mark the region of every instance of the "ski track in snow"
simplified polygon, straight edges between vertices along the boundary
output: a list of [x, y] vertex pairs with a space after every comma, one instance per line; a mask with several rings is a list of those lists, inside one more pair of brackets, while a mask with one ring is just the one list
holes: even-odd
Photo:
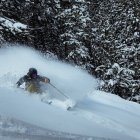
[[[97, 84], [97, 80], [88, 74], [84, 71], [76, 67], [52, 59], [46, 56], [44, 57], [39, 53], [34, 50], [25, 47], [17, 46], [16, 47], [12, 46], [13, 47], [4, 48], [6, 47], [0, 49], [0, 115], [6, 117], [10, 117], [42, 128], [46, 130], [56, 131], [56, 135], [58, 136], [58, 132], [65, 132], [65, 136], [61, 137], [61, 139], [66, 139], [67, 133], [71, 133], [79, 135], [91, 136], [93, 137], [81, 137], [87, 139], [99, 139], [138, 140], [140, 139], [140, 119], [140, 107], [138, 104], [127, 101], [124, 100], [115, 95], [96, 90]], [[58, 93], [55, 89], [48, 85], [43, 84], [43, 87], [47, 94], [42, 95], [43, 98], [52, 99], [53, 103], [49, 105], [42, 102], [39, 95], [31, 95], [21, 89], [17, 89], [15, 86], [16, 81], [22, 76], [25, 75], [30, 67], [34, 67], [38, 69], [38, 73], [45, 76], [49, 77], [52, 83], [58, 88], [72, 99], [72, 102], [65, 101], [64, 97]], [[5, 133], [5, 129], [0, 127], [0, 139], [2, 138], [6, 140], [9, 140], [8, 137]], [[70, 111], [66, 111], [67, 104], [74, 105], [76, 102], [75, 106]], [[29, 135], [28, 140], [33, 139], [34, 135]], [[11, 133], [8, 135], [12, 137], [13, 133], [8, 130]], [[11, 126], [11, 128], [14, 132], [14, 126]], [[41, 140], [41, 136], [37, 138]], [[42, 136], [42, 140], [46, 138]], [[76, 139], [80, 139], [76, 135]], [[4, 133], [7, 137], [4, 137]], [[0, 124], [1, 127], [2, 120]]]

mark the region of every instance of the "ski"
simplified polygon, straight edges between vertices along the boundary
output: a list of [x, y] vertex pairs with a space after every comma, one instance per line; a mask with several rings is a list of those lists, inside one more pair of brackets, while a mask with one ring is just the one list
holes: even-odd
[[69, 106], [65, 109], [67, 109], [69, 111], [73, 108]]
[[56, 106], [62, 108], [67, 111], [71, 111], [74, 107], [76, 105], [72, 104], [72, 102], [70, 100], [62, 101], [57, 100], [53, 99], [48, 99], [44, 97], [42, 97], [41, 100], [42, 102], [47, 104], [50, 105]]
[[50, 105], [52, 104], [52, 100], [46, 100], [42, 99], [40, 100], [44, 103], [46, 103]]
[[67, 105], [66, 109], [68, 110], [66, 111], [71, 111], [75, 109], [76, 105], [77, 104], [72, 104], [74, 105], [70, 104], [68, 105]]
[[46, 102], [49, 104], [52, 104], [52, 101], [50, 100]]
[[[42, 100], [42, 102], [48, 104], [48, 105], [52, 105], [53, 101], [49, 100]], [[67, 109], [65, 110], [69, 111], [73, 108], [70, 106], [69, 106], [65, 108]]]

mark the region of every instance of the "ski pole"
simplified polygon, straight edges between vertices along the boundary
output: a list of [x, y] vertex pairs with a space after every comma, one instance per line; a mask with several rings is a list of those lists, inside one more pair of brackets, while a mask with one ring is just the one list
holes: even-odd
[[53, 85], [50, 83], [49, 84], [54, 88], [62, 95], [66, 98], [69, 99], [69, 97], [67, 96], [57, 88]]

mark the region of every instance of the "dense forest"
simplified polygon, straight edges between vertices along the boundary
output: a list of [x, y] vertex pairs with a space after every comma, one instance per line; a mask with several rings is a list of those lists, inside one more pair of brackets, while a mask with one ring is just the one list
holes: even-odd
[[140, 0], [0, 0], [0, 47], [4, 43], [18, 43], [27, 45], [36, 49], [44, 53], [49, 53], [55, 55], [59, 60], [71, 63], [71, 64], [76, 65], [86, 70], [91, 74], [97, 77], [100, 81], [99, 89], [116, 94], [125, 99], [140, 103]]

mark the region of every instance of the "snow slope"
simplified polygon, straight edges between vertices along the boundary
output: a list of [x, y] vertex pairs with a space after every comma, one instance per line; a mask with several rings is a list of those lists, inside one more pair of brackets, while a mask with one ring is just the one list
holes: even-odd
[[[0, 115], [3, 118], [11, 118], [16, 120], [20, 120], [28, 124], [32, 127], [36, 126], [40, 133], [40, 138], [37, 139], [41, 139], [41, 134], [39, 127], [43, 129], [48, 130], [56, 135], [64, 132], [63, 139], [72, 138], [72, 137], [67, 135], [70, 132], [73, 138], [78, 139], [74, 134], [82, 136], [91, 136], [86, 139], [102, 139], [135, 140], [140, 140], [140, 105], [132, 102], [126, 101], [114, 95], [96, 90], [97, 84], [97, 80], [88, 74], [84, 71], [80, 69], [64, 63], [45, 57], [41, 54], [33, 50], [26, 47], [17, 46], [15, 47], [1, 48], [0, 51]], [[45, 94], [47, 98], [52, 98], [55, 104], [49, 105], [40, 101], [40, 95], [31, 95], [21, 89], [17, 89], [15, 86], [16, 81], [23, 75], [27, 73], [27, 72], [30, 67], [36, 67], [40, 75], [43, 75], [49, 77], [52, 83], [72, 99], [73, 102], [76, 102], [76, 106], [70, 111], [67, 111], [64, 109], [67, 102], [64, 102], [64, 98], [53, 88], [49, 85], [42, 85], [47, 94]], [[2, 119], [0, 119], [0, 139], [5, 137], [2, 134], [3, 130], [5, 133], [5, 126]], [[18, 128], [14, 125], [10, 126], [10, 130], [17, 131]], [[23, 131], [20, 131], [21, 135], [25, 133], [24, 129]], [[20, 126], [22, 127], [22, 123]], [[13, 135], [9, 135], [9, 137]]]

